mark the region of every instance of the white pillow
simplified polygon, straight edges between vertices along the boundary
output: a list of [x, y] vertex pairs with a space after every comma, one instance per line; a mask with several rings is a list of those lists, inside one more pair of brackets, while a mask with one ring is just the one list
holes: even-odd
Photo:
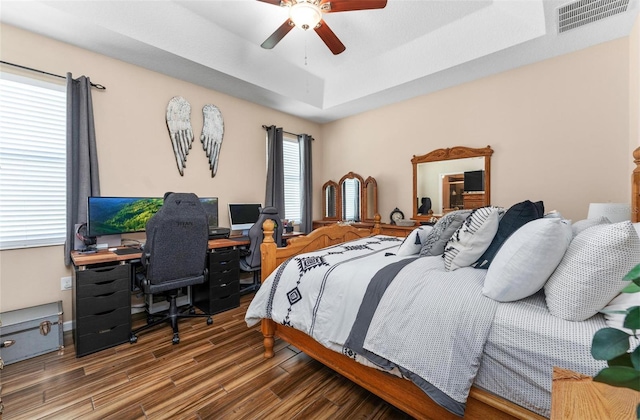
[[546, 303], [551, 314], [569, 321], [582, 321], [594, 315], [606, 306], [628, 283], [621, 279], [640, 262], [640, 239], [630, 221], [593, 226], [581, 232], [574, 238], [557, 268], [545, 285]]
[[427, 237], [433, 228], [432, 226], [426, 225], [425, 226], [421, 226], [413, 230], [404, 240], [400, 246], [397, 252], [397, 256], [404, 256], [415, 255], [419, 253]]
[[501, 302], [515, 301], [532, 295], [542, 288], [562, 259], [572, 239], [572, 231], [570, 223], [566, 220], [551, 217], [537, 219], [529, 222], [522, 226], [508, 238], [500, 249], [489, 267], [484, 282], [482, 293], [486, 296]]
[[591, 227], [604, 224], [608, 224], [610, 223], [609, 219], [603, 216], [593, 218], [585, 219], [575, 222], [572, 227], [574, 239], [579, 233]]
[[483, 207], [473, 210], [472, 212], [455, 232], [449, 240], [444, 251], [444, 263], [446, 270], [453, 271], [459, 268], [467, 267], [474, 263], [484, 253], [491, 243], [498, 229], [500, 209], [495, 207]]
[[[604, 307], [602, 311], [604, 313], [606, 325], [626, 332], [629, 334], [633, 334], [632, 330], [623, 327], [624, 321], [626, 314], [607, 313], [610, 311], [626, 311], [629, 307], [640, 306], [640, 292], [636, 293], [621, 293], [612, 300], [608, 305]], [[629, 284], [629, 282], [625, 282], [625, 284]]]

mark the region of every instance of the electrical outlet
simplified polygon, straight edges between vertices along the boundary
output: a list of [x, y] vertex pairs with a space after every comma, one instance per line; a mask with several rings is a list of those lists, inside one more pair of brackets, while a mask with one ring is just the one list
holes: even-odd
[[72, 288], [72, 277], [62, 277], [61, 280], [61, 290], [71, 290]]

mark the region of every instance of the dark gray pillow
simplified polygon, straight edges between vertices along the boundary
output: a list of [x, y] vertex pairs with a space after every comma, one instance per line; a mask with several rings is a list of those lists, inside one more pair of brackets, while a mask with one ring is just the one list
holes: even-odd
[[452, 236], [465, 220], [471, 213], [471, 210], [459, 210], [448, 213], [437, 221], [432, 230], [426, 238], [420, 251], [420, 256], [433, 256], [443, 254], [447, 243]]
[[544, 216], [544, 205], [542, 201], [534, 202], [527, 200], [516, 204], [508, 209], [500, 221], [497, 232], [488, 248], [473, 266], [476, 268], [488, 269], [492, 261], [502, 245], [508, 238], [512, 234], [522, 226], [531, 221], [540, 218]]

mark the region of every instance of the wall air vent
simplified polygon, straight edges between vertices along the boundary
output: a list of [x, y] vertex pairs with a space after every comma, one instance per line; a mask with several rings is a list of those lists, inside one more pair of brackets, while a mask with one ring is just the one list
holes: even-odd
[[558, 9], [558, 32], [562, 33], [593, 22], [627, 11], [629, 0], [580, 0], [564, 5]]

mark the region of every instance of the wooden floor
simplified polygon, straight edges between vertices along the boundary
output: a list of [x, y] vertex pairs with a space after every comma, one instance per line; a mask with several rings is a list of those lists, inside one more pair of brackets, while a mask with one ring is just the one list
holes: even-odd
[[[137, 344], [126, 344], [76, 359], [72, 337], [65, 333], [65, 354], [52, 353], [6, 366], [0, 373], [1, 393], [4, 411], [0, 419], [151, 419], [160, 418], [205, 419], [408, 419], [405, 414], [280, 340], [276, 341], [276, 356], [271, 359], [263, 359], [262, 340], [259, 326], [248, 329], [243, 318], [252, 295], [243, 296], [240, 308], [214, 316], [214, 324], [208, 327], [204, 318], [180, 320], [180, 344], [171, 344], [172, 333], [168, 324], [140, 334]], [[145, 322], [143, 318], [135, 320], [135, 327]]]

